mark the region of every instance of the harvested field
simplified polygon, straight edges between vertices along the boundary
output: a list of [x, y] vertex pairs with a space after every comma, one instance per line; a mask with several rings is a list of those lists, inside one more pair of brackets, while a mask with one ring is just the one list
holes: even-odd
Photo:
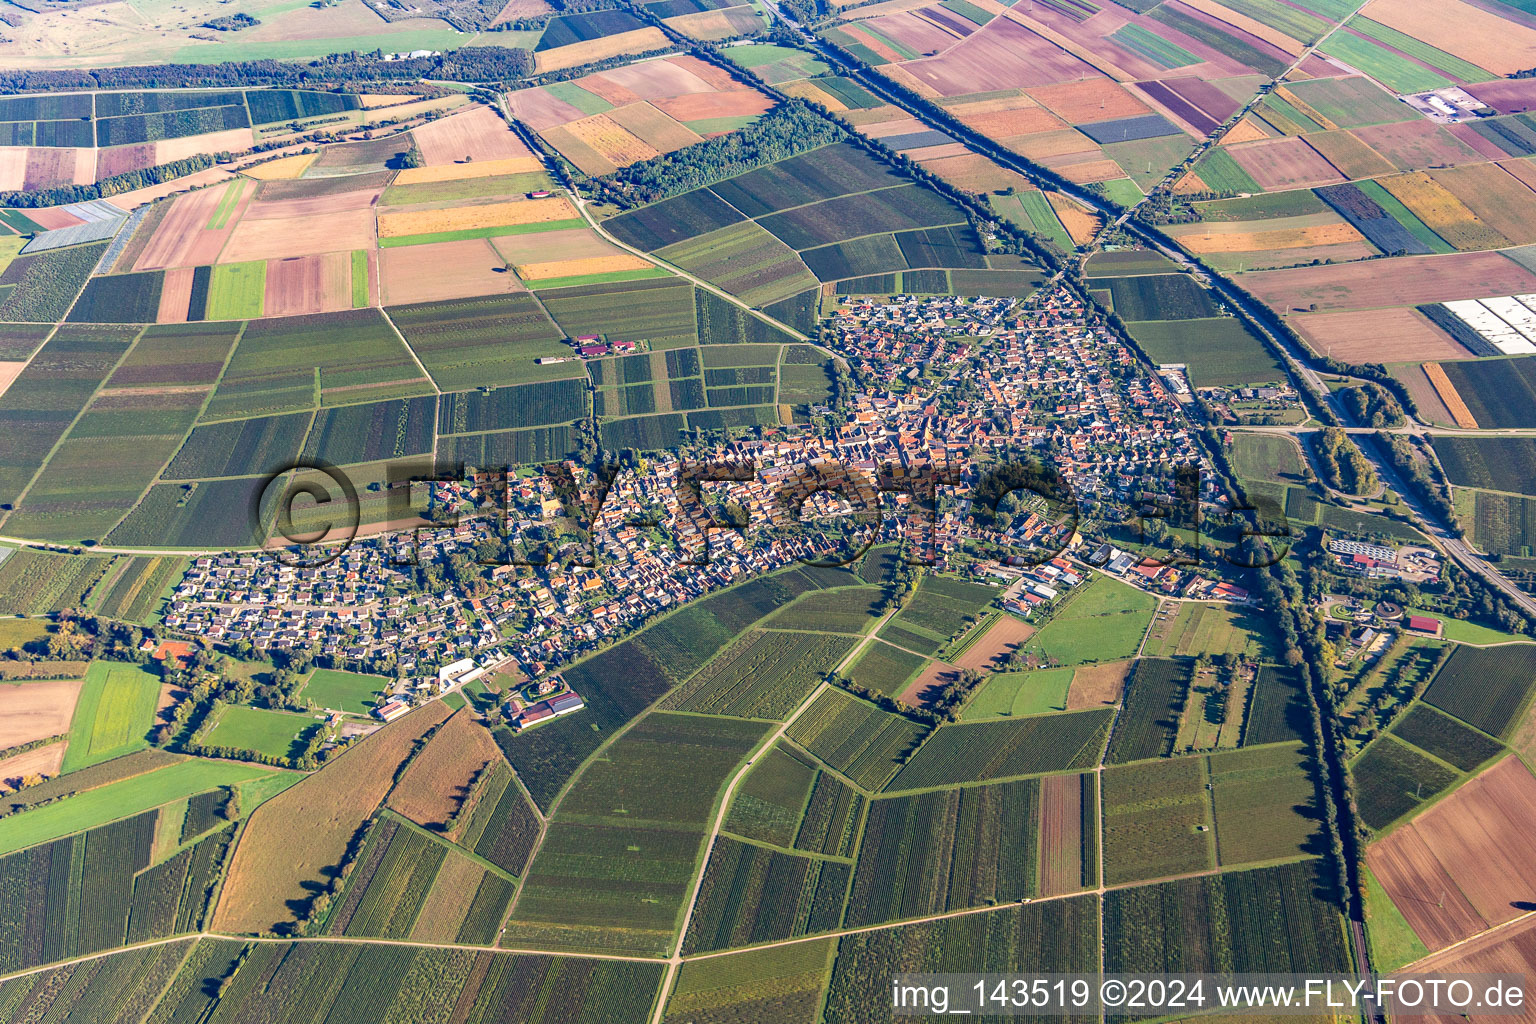
[[161, 165], [201, 154], [224, 152], [238, 153], [250, 149], [254, 143], [252, 129], [245, 128], [177, 138], [157, 140], [154, 144], [154, 164]]
[[[573, 148], [569, 155], [571, 160], [586, 173], [593, 175], [610, 173], [614, 169], [657, 156], [659, 151], [604, 114], [600, 114], [572, 122], [560, 128], [545, 133], [546, 139], [559, 149], [563, 138], [573, 138], [582, 145]], [[599, 160], [593, 162], [589, 153], [596, 153]]]
[[1394, 168], [1387, 160], [1346, 129], [1312, 134], [1306, 138], [1306, 142], [1347, 178], [1354, 180], [1390, 173]]
[[68, 744], [62, 741], [0, 760], [0, 788], [7, 786], [14, 780], [18, 782], [29, 776], [55, 777], [59, 774]]
[[616, 254], [622, 252], [586, 227], [527, 234], [511, 235], [490, 240], [507, 263], [518, 264], [534, 263], [543, 260], [567, 260]]
[[1338, 222], [1307, 227], [1244, 232], [1230, 231], [1198, 232], [1178, 235], [1180, 243], [1192, 252], [1200, 254], [1252, 252], [1304, 248], [1315, 246], [1338, 245], [1364, 242], [1363, 236], [1352, 226], [1346, 223]]
[[1466, 358], [1473, 355], [1415, 309], [1408, 307], [1386, 309], [1298, 315], [1289, 321], [1314, 352], [1352, 363], [1376, 362], [1384, 363]]
[[352, 254], [348, 252], [333, 252], [322, 255], [302, 256], [268, 260], [263, 311], [264, 316], [283, 316], [327, 312], [353, 308], [352, 275]]
[[[506, 269], [505, 262], [487, 239], [465, 239], [459, 240], [383, 249], [379, 251], [384, 303], [395, 305], [522, 291], [517, 276]], [[517, 238], [543, 238], [543, 235], [528, 235]]]
[[1529, 879], [1536, 876], [1536, 781], [1518, 758], [1509, 756], [1418, 817], [1367, 848], [1367, 862], [1415, 933], [1433, 951], [1521, 915], [1518, 901], [1529, 898]]
[[1460, 250], [1501, 248], [1509, 245], [1509, 240], [1486, 224], [1451, 192], [1425, 173], [1412, 173], [1382, 179], [1379, 183], [1445, 241]]
[[441, 165], [406, 169], [398, 172], [393, 183], [397, 185], [408, 185], [537, 172], [543, 169], [542, 161], [536, 156], [522, 156], [503, 159]]
[[33, 682], [0, 684], [0, 749], [68, 733], [82, 682], [78, 680], [47, 680]]
[[27, 364], [20, 361], [5, 361], [0, 363], [0, 395], [3, 395], [10, 385], [20, 374]]
[[495, 161], [516, 158], [528, 158], [534, 156], [502, 118], [487, 106], [477, 105], [470, 109], [431, 121], [413, 130], [412, 135], [427, 167], [465, 162]]
[[564, 196], [556, 196], [544, 199], [514, 201], [448, 209], [394, 212], [379, 214], [379, 233], [381, 238], [388, 238], [505, 226], [518, 226], [578, 218], [575, 209]]
[[502, 759], [488, 729], [478, 723], [467, 709], [462, 709], [446, 722], [411, 765], [389, 798], [388, 807], [423, 826], [446, 825], [470, 794], [472, 781], [489, 765]]
[[98, 150], [96, 177], [99, 179], [135, 170], [143, 169], [155, 165], [154, 143], [138, 144]]
[[978, 114], [968, 114], [961, 117], [962, 121], [970, 127], [991, 138], [1008, 138], [1040, 132], [1062, 130], [1070, 126], [1043, 107], [1033, 106], [1017, 109]]
[[749, 6], [741, 5], [727, 9], [702, 11], [666, 19], [666, 25], [694, 39], [709, 41], [719, 40], [738, 35], [751, 34], [760, 30], [762, 23], [755, 11]]
[[1058, 895], [1082, 888], [1084, 883], [1083, 844], [1084, 818], [1084, 789], [1092, 784], [1092, 776], [1057, 775], [1044, 778], [1040, 783], [1040, 811], [1039, 891], [1042, 896]]
[[289, 180], [299, 178], [319, 154], [314, 154], [303, 154], [280, 158], [242, 171], [246, 176], [259, 180]]
[[1466, 429], [1478, 429], [1479, 423], [1439, 363], [1428, 362], [1423, 364], [1422, 371], [1457, 426]]
[[975, 193], [983, 193], [1012, 187], [1024, 192], [1032, 187], [1027, 178], [1020, 174], [1002, 167], [986, 157], [976, 153], [968, 152], [964, 155], [933, 158], [925, 158], [919, 161], [927, 170], [958, 188]]
[[244, 219], [237, 224], [219, 259], [220, 264], [372, 248], [375, 243], [373, 210], [365, 208], [315, 215], [254, 220]]
[[671, 44], [661, 30], [652, 26], [592, 39], [540, 51], [535, 54], [535, 69], [540, 73], [589, 64], [624, 54], [633, 54], [665, 48]]
[[1133, 662], [1124, 661], [1082, 666], [1075, 669], [1067, 700], [1067, 710], [1077, 710], [1114, 704], [1119, 701]]
[[380, 192], [378, 188], [369, 188], [311, 197], [300, 197], [277, 199], [260, 196], [248, 207], [244, 215], [244, 221], [305, 218], [346, 211], [367, 210], [377, 202]]
[[665, 153], [677, 150], [701, 141], [701, 137], [670, 116], [649, 103], [642, 102], [613, 109], [608, 116], [615, 123], [656, 150]]
[[1431, 176], [1492, 230], [1518, 244], [1536, 242], [1536, 196], [1529, 183], [1517, 177], [1499, 163], [1466, 165], [1434, 171]]
[[248, 187], [236, 208], [222, 228], [206, 229], [224, 196], [223, 188], [207, 188], [175, 198], [132, 268], [137, 271], [213, 264], [250, 201], [255, 189]]
[[1440, 126], [1427, 120], [1413, 121], [1366, 126], [1354, 129], [1354, 135], [1403, 171], [1480, 161], [1484, 158]]
[[[1465, 974], [1528, 974], [1536, 960], [1536, 919], [1530, 919], [1513, 926], [1479, 936], [1454, 949], [1420, 960], [1413, 965], [1413, 973], [1447, 976]], [[1536, 1012], [1528, 1005], [1516, 1015], [1502, 1014], [1495, 1016], [1475, 1011], [1464, 1018], [1439, 1017], [1431, 1019], [1441, 1022], [1463, 1019], [1479, 1024], [1490, 1022], [1508, 1024], [1528, 1024], [1536, 1019]]]
[[1013, 616], [1005, 614], [989, 628], [987, 632], [972, 643], [954, 663], [956, 668], [982, 671], [996, 671], [1002, 663], [1036, 632], [1036, 628]]
[[1098, 77], [1094, 68], [1022, 25], [1006, 17], [998, 17], [940, 57], [907, 62], [901, 69], [943, 96], [950, 96], [1020, 87], [1041, 86], [1074, 79]]
[[587, 276], [627, 271], [653, 269], [654, 265], [645, 259], [626, 253], [621, 252], [608, 255], [569, 260], [562, 260], [516, 265], [517, 275], [527, 281]]
[[1336, 183], [1344, 179], [1337, 169], [1299, 137], [1288, 137], [1226, 147], [1225, 151], [1267, 191]]
[[313, 775], [262, 806], [252, 815], [231, 860], [227, 879], [214, 918], [214, 928], [239, 932], [266, 931], [295, 917], [292, 902], [304, 903], [312, 892], [310, 885], [323, 879], [325, 870], [339, 863], [354, 835], [388, 793], [396, 771], [418, 739], [452, 712], [441, 702], [433, 702], [367, 737], [327, 766], [325, 776]]
[[1495, 253], [1462, 253], [1393, 259], [1391, 273], [1384, 273], [1377, 263], [1311, 267], [1243, 274], [1240, 282], [1264, 302], [1284, 314], [1317, 302], [1318, 311], [1361, 309], [1420, 304], [1466, 298], [1501, 296], [1536, 291], [1536, 275], [1509, 259]]
[[1070, 124], [1077, 124], [1135, 116], [1150, 112], [1150, 108], [1126, 88], [1109, 79], [1089, 79], [1030, 88], [1026, 94]]
[[1229, 131], [1221, 138], [1220, 145], [1231, 145], [1268, 139], [1274, 137], [1272, 131], [1261, 125], [1256, 118], [1250, 115], [1243, 118]]
[[167, 270], [163, 276], [159, 308], [156, 319], [156, 323], [177, 323], [186, 322], [189, 312], [189, 305], [194, 284], [195, 268], [184, 267]]

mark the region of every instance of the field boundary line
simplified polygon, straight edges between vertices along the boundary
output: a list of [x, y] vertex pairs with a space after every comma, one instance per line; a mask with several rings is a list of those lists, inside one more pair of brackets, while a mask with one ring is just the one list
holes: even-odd
[[[410, 354], [413, 361], [431, 386], [435, 395], [439, 396], [444, 393], [430, 373], [421, 361], [418, 355], [394, 322], [383, 305], [381, 295], [381, 304], [378, 308], [382, 316], [393, 332]], [[435, 451], [437, 417], [433, 417], [434, 446]]]

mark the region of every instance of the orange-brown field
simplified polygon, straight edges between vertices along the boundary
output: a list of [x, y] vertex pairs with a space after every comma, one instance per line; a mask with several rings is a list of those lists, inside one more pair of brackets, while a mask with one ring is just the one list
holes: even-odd
[[535, 67], [540, 73], [585, 65], [623, 54], [634, 54], [666, 48], [670, 42], [659, 28], [648, 26], [644, 28], [566, 45], [535, 53]]
[[1036, 632], [1036, 627], [1005, 613], [954, 662], [957, 668], [981, 671], [995, 671], [1000, 669], [1002, 663]]
[[1007, 138], [1049, 131], [1058, 131], [1069, 126], [1054, 114], [1042, 107], [1029, 107], [1020, 109], [979, 114], [964, 115], [962, 119], [967, 125], [991, 138]]
[[1448, 412], [1456, 425], [1465, 429], [1476, 429], [1479, 425], [1475, 417], [1442, 367], [1437, 362], [1425, 362], [1420, 369], [1433, 387], [1441, 402]]
[[1517, 903], [1531, 898], [1530, 883], [1536, 876], [1536, 779], [1518, 758], [1509, 756], [1421, 815], [1368, 847], [1366, 861], [1414, 932], [1432, 952], [1521, 915]]
[[67, 741], [61, 741], [0, 760], [0, 792], [9, 787], [13, 788], [24, 779], [30, 776], [52, 777], [58, 774], [68, 745]]
[[650, 269], [653, 265], [648, 261], [625, 252], [618, 252], [613, 254], [579, 259], [547, 261], [517, 265], [516, 270], [521, 279], [531, 281], [601, 274], [623, 271]]
[[289, 902], [306, 900], [345, 854], [349, 842], [390, 791], [394, 775], [419, 738], [446, 718], [451, 710], [437, 700], [368, 736], [327, 766], [323, 775], [313, 775], [262, 805], [253, 813], [233, 855], [226, 881], [213, 919], [215, 928], [240, 932], [264, 932], [295, 918]]
[[299, 178], [319, 154], [300, 154], [281, 158], [246, 169], [243, 173], [258, 180], [287, 180]]
[[1068, 691], [1067, 710], [1076, 710], [1114, 704], [1119, 701], [1131, 663], [1127, 661], [1084, 666], [1076, 669]]
[[1076, 124], [1135, 116], [1147, 113], [1150, 108], [1137, 97], [1122, 86], [1111, 80], [1099, 78], [1030, 88], [1026, 90], [1028, 95], [1069, 123]]
[[325, 254], [271, 259], [267, 265], [263, 313], [267, 316], [284, 316], [352, 309], [352, 269], [350, 252], [334, 252]]
[[449, 164], [400, 170], [394, 180], [394, 184], [404, 185], [534, 172], [543, 169], [542, 160], [533, 156], [527, 156], [467, 163]]
[[1502, 248], [1509, 244], [1509, 240], [1485, 223], [1459, 199], [1433, 178], [1422, 172], [1411, 172], [1381, 179], [1380, 184], [1412, 211], [1432, 230], [1450, 244], [1461, 250]]
[[1310, 303], [1317, 303], [1318, 311], [1374, 308], [1536, 292], [1536, 275], [1513, 261], [1495, 253], [1479, 252], [1404, 258], [1355, 264], [1297, 268], [1246, 274], [1241, 276], [1242, 285], [1280, 312], [1305, 311]]
[[492, 239], [492, 244], [506, 263], [524, 264], [553, 260], [570, 260], [609, 255], [623, 252], [586, 228], [573, 228], [546, 232], [512, 235]]
[[467, 707], [455, 713], [442, 727], [412, 764], [389, 797], [388, 807], [423, 826], [445, 825], [469, 794], [471, 781], [489, 764], [501, 756], [489, 730], [477, 723]]
[[1421, 366], [1407, 366], [1392, 369], [1392, 375], [1403, 384], [1419, 409], [1423, 421], [1436, 425], [1453, 425], [1455, 421], [1449, 409], [1445, 406], [1433, 384], [1428, 378]]
[[1470, 353], [1416, 310], [1406, 306], [1390, 309], [1297, 315], [1290, 322], [1315, 353], [1354, 363], [1374, 362], [1385, 363], [1468, 358]]
[[218, 260], [225, 263], [371, 248], [375, 242], [373, 209], [363, 208], [308, 216], [242, 220], [236, 227]]
[[[506, 269], [506, 261], [498, 255], [487, 239], [465, 239], [459, 240], [383, 249], [379, 253], [385, 303], [402, 304], [520, 291], [522, 287], [515, 274]], [[522, 235], [517, 238], [542, 238], [544, 235]]]
[[703, 140], [701, 137], [669, 115], [647, 102], [644, 101], [613, 109], [607, 115], [612, 121], [653, 148], [663, 153], [672, 152]]
[[1194, 253], [1228, 253], [1297, 248], [1362, 242], [1363, 238], [1356, 229], [1345, 222], [1282, 229], [1254, 231], [1216, 231], [1179, 234], [1180, 243]]
[[604, 113], [572, 122], [566, 125], [563, 130], [599, 154], [606, 162], [615, 166], [623, 166], [656, 156], [659, 152], [644, 140], [637, 137]]
[[[409, 210], [379, 214], [379, 236], [388, 238], [431, 233], [542, 223], [577, 218], [577, 214], [570, 202], [561, 195], [542, 199], [501, 202], [447, 209]], [[355, 249], [363, 246], [347, 246]]]
[[182, 267], [166, 271], [163, 280], [160, 301], [156, 323], [182, 323], [187, 319], [194, 280], [195, 267]]
[[982, 155], [968, 151], [962, 155], [932, 158], [924, 156], [919, 162], [928, 170], [957, 187], [970, 192], [980, 193], [1012, 187], [1026, 191], [1031, 185], [1023, 175], [1004, 168]]
[[933, 661], [909, 683], [903, 692], [897, 696], [896, 700], [915, 707], [925, 705], [938, 696], [944, 687], [958, 678], [958, 670], [955, 666], [939, 661]]
[[68, 733], [75, 704], [81, 685], [80, 680], [49, 680], [32, 682], [0, 684], [0, 749]]
[[222, 151], [236, 153], [251, 149], [254, 143], [252, 129], [244, 128], [199, 135], [159, 140], [154, 143], [155, 150], [154, 159], [155, 164], [163, 164], [205, 153], [217, 153]]
[[1221, 139], [1220, 145], [1231, 145], [1262, 140], [1274, 137], [1273, 132], [1265, 127], [1254, 116], [1246, 115], [1229, 131]]
[[1045, 195], [1063, 226], [1076, 244], [1084, 244], [1091, 240], [1098, 230], [1101, 224], [1100, 218], [1063, 193], [1046, 191]]
[[468, 857], [454, 853], [445, 859], [429, 891], [410, 934], [411, 940], [418, 942], [453, 943], [457, 937], [472, 904], [484, 871]]
[[1393, 164], [1345, 129], [1311, 134], [1306, 137], [1306, 142], [1343, 175], [1353, 180], [1391, 173], [1394, 169]]
[[212, 264], [217, 258], [254, 193], [254, 185], [247, 187], [236, 210], [230, 215], [223, 228], [211, 229], [206, 226], [224, 196], [224, 188], [215, 186], [186, 194], [171, 200], [170, 210], [163, 218], [133, 267], [137, 271]]
[[1040, 789], [1041, 810], [1040, 815], [1039, 888], [1041, 895], [1050, 896], [1074, 891], [1083, 887], [1082, 876], [1082, 779], [1075, 775], [1058, 775], [1042, 778]]
[[378, 189], [361, 189], [333, 195], [284, 199], [258, 199], [252, 202], [244, 214], [244, 219], [248, 221], [319, 216], [340, 212], [367, 209], [373, 206], [380, 194]]
[[501, 117], [488, 107], [476, 105], [470, 109], [428, 122], [413, 130], [412, 134], [427, 167], [465, 161], [499, 160], [533, 155]]

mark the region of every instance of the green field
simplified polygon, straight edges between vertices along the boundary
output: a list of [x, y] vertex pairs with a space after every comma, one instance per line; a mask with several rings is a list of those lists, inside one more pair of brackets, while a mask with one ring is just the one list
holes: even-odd
[[1409, 614], [1418, 615], [1435, 619], [1442, 623], [1444, 637], [1449, 640], [1476, 645], [1489, 645], [1516, 642], [1529, 642], [1529, 638], [1500, 631], [1452, 617], [1446, 614], [1418, 608], [1408, 608]]
[[366, 250], [354, 250], [351, 257], [352, 302], [353, 308], [360, 308], [369, 305], [370, 292], [369, 267], [368, 254]]
[[1249, 610], [1230, 606], [1185, 602], [1177, 605], [1177, 612], [1171, 621], [1161, 620], [1152, 627], [1142, 653], [1150, 657], [1197, 657], [1201, 655], [1244, 654], [1259, 660], [1269, 651], [1269, 628], [1263, 616]]
[[670, 272], [658, 267], [616, 271], [569, 277], [543, 279], [526, 282], [531, 290], [537, 291], [568, 287], [633, 281], [672, 277]]
[[1134, 656], [1151, 619], [1157, 602], [1154, 597], [1128, 585], [1106, 577], [1098, 577], [1073, 593], [1069, 601], [1021, 650], [1046, 659], [1055, 667], [1122, 660]]
[[1286, 380], [1286, 372], [1258, 339], [1240, 321], [1232, 316], [1200, 319], [1129, 322], [1125, 328], [1155, 364], [1180, 363], [1187, 365], [1191, 385], [1195, 387], [1253, 385]]
[[1368, 936], [1374, 960], [1384, 972], [1394, 971], [1427, 955], [1429, 951], [1413, 931], [1369, 868], [1362, 865], [1365, 887], [1365, 913]]
[[1199, 178], [1215, 193], [1250, 193], [1263, 191], [1255, 180], [1224, 150], [1213, 147], [1199, 160], [1194, 169]]
[[992, 195], [988, 197], [989, 203], [997, 214], [1017, 227], [1037, 234], [1049, 240], [1066, 252], [1071, 252], [1076, 245], [1065, 229], [1044, 195], [1039, 190], [1014, 195], [1002, 196]]
[[313, 700], [319, 708], [361, 714], [369, 713], [381, 695], [388, 689], [389, 680], [381, 676], [372, 676], [328, 669], [316, 669], [299, 693], [300, 698]]
[[232, 762], [192, 759], [88, 791], [0, 820], [0, 855], [136, 814], [191, 795], [224, 786], [229, 786], [270, 775], [272, 770], [257, 766]]
[[203, 739], [203, 745], [213, 747], [230, 747], [249, 750], [279, 758], [287, 758], [294, 743], [305, 731], [318, 725], [312, 717], [243, 706], [231, 706], [223, 709], [215, 726]]
[[159, 677], [136, 665], [99, 661], [91, 664], [79, 696], [71, 726], [69, 747], [62, 768], [67, 773], [149, 746], [147, 735], [152, 728], [161, 682]]
[[961, 717], [962, 721], [981, 721], [1003, 716], [1032, 715], [1065, 710], [1068, 690], [1075, 671], [1070, 667], [1027, 672], [1001, 673], [991, 676], [964, 708]]
[[216, 265], [212, 270], [207, 299], [206, 320], [240, 320], [260, 317], [263, 311], [266, 274], [266, 261], [258, 260], [243, 263]]
[[1354, 35], [1344, 29], [1336, 32], [1318, 48], [1320, 52], [1336, 58], [1362, 71], [1396, 93], [1409, 93], [1431, 91], [1455, 84], [1446, 77], [1419, 65], [1370, 39]]

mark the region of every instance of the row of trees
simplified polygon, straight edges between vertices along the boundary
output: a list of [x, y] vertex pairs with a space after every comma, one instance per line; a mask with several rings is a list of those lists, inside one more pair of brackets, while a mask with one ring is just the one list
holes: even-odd
[[1374, 492], [1380, 485], [1373, 467], [1340, 427], [1326, 427], [1316, 436], [1315, 445], [1321, 475], [1331, 487], [1352, 495], [1366, 495]]

